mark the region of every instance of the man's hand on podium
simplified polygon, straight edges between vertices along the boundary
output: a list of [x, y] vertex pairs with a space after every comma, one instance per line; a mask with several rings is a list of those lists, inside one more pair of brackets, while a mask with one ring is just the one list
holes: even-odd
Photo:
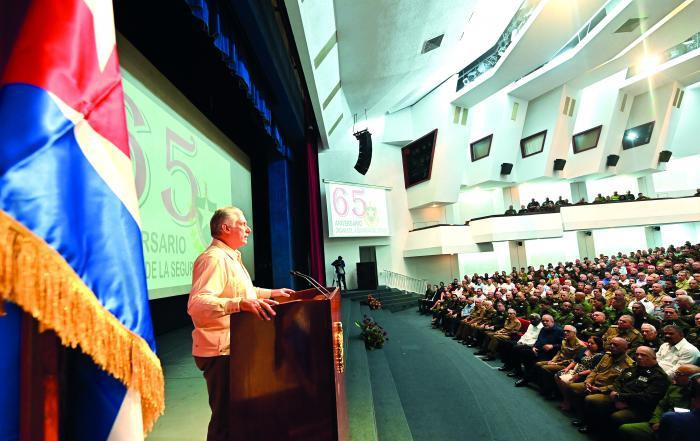
[[291, 297], [289, 296], [295, 293], [295, 291], [294, 290], [287, 288], [281, 288], [277, 289], [271, 290], [270, 298], [282, 297]]
[[270, 318], [276, 315], [275, 311], [271, 307], [279, 304], [278, 302], [270, 299], [242, 299], [239, 305], [241, 311], [250, 312], [254, 313], [260, 320], [270, 320]]

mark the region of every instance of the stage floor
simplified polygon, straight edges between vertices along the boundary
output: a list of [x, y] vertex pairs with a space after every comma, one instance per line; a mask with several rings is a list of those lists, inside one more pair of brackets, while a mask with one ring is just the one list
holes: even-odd
[[165, 376], [165, 396], [166, 406], [164, 415], [160, 417], [148, 438], [149, 441], [197, 441], [206, 439], [207, 427], [211, 414], [208, 404], [206, 385], [202, 374], [195, 365], [191, 352], [191, 327], [176, 330], [158, 337], [157, 342], [157, 351], [162, 363]]

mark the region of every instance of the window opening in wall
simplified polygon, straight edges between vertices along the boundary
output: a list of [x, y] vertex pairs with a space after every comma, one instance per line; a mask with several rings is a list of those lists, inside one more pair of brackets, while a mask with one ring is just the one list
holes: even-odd
[[602, 125], [601, 125], [573, 135], [572, 140], [573, 150], [574, 154], [581, 153], [581, 152], [595, 148], [598, 144], [600, 135], [602, 129]]
[[522, 139], [521, 138], [520, 144], [521, 154], [523, 158], [529, 157], [542, 152], [546, 135], [546, 130], [542, 131]]
[[625, 130], [622, 140], [623, 151], [629, 149], [649, 143], [651, 138], [655, 122], [652, 121], [647, 123]]
[[490, 152], [491, 143], [492, 143], [493, 134], [491, 134], [470, 144], [471, 158], [472, 162], [482, 159], [488, 156]]

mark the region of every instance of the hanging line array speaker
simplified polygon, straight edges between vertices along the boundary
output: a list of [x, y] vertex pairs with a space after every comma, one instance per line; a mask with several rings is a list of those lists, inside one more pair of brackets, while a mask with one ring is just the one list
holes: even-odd
[[361, 131], [354, 134], [354, 135], [359, 142], [359, 150], [357, 162], [354, 167], [360, 174], [365, 175], [367, 172], [371, 162], [372, 156], [372, 146], [371, 133], [366, 130]]

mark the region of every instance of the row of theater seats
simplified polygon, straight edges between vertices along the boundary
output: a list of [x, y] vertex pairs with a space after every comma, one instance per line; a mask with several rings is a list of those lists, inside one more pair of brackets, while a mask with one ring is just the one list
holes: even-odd
[[[545, 399], [561, 399], [560, 406], [581, 432], [617, 433], [624, 439], [696, 439], [700, 430], [700, 298], [700, 244], [653, 249], [540, 267], [469, 277], [427, 291], [419, 306], [420, 312], [433, 315], [432, 325], [468, 347], [477, 348], [476, 355], [488, 361], [500, 358], [504, 364], [498, 369], [516, 380], [515, 387], [535, 386]], [[670, 438], [673, 431], [686, 435], [691, 438]]]

